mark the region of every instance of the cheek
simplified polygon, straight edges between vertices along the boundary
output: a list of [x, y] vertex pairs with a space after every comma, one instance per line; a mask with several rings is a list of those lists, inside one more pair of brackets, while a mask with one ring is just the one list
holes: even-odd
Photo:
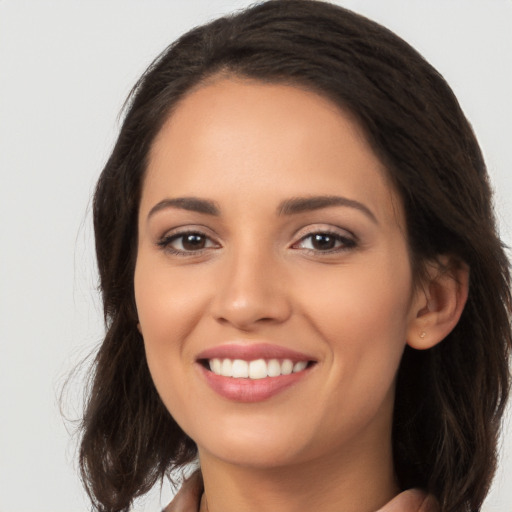
[[411, 279], [408, 273], [383, 272], [383, 268], [372, 268], [366, 265], [358, 268], [352, 267], [344, 272], [340, 271], [336, 279], [331, 278], [329, 282], [318, 279], [316, 283], [325, 282], [325, 286], [317, 287], [314, 293], [310, 293], [307, 302], [309, 320], [319, 334], [328, 355], [327, 365], [329, 369], [325, 387], [330, 406], [325, 408], [326, 413], [321, 422], [327, 435], [335, 439], [339, 436], [340, 425], [344, 425], [345, 441], [379, 417], [384, 430], [391, 421], [395, 379], [405, 345], [411, 292]]
[[354, 384], [373, 388], [392, 384], [405, 346], [411, 303], [411, 293], [412, 281], [408, 259], [397, 256], [396, 260], [391, 259], [379, 261], [379, 265], [365, 264], [343, 268], [330, 273], [329, 279], [318, 276], [315, 281], [318, 286], [306, 296], [303, 306], [304, 310], [324, 341], [338, 376], [344, 380], [353, 379]]
[[186, 385], [188, 366], [180, 364], [186, 356], [186, 336], [198, 321], [197, 305], [202, 299], [198, 286], [178, 272], [174, 272], [157, 262], [154, 257], [142, 253], [137, 262], [134, 278], [135, 298], [148, 366], [155, 386], [162, 400], [175, 419], [185, 416], [192, 398], [191, 391]]
[[145, 258], [143, 254], [137, 262], [134, 279], [136, 305], [142, 330], [148, 351], [160, 350], [175, 352], [181, 350], [185, 337], [199, 320], [202, 312], [207, 302], [204, 286], [204, 280], [196, 274], [192, 275], [185, 271], [174, 271], [169, 268], [162, 268], [151, 258]]
[[[182, 385], [186, 378], [186, 366], [179, 364], [186, 355], [186, 335], [198, 321], [197, 304], [201, 299], [198, 292], [199, 288], [180, 274], [158, 265], [154, 258], [142, 253], [137, 262], [134, 278], [135, 298], [145, 349], [148, 366], [157, 390], [168, 410], [178, 412], [186, 408], [188, 390]], [[180, 394], [173, 391], [177, 389], [181, 389]]]

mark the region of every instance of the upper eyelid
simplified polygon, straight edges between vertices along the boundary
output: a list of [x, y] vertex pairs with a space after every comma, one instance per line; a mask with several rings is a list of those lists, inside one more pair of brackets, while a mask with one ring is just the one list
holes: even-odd
[[176, 250], [179, 252], [184, 254], [198, 254], [206, 250], [221, 247], [221, 244], [217, 237], [206, 232], [211, 231], [203, 226], [187, 225], [173, 228], [166, 231], [161, 235], [157, 237], [154, 242], [157, 247], [165, 250], [170, 248], [170, 245], [181, 237], [184, 237], [188, 234], [197, 234], [203, 236], [211, 242], [215, 247], [207, 247], [194, 251], [186, 251]]
[[338, 239], [344, 247], [351, 246], [349, 247], [357, 246], [358, 242], [354, 237], [344, 236], [336, 233], [324, 231], [322, 232], [313, 232], [305, 235], [301, 237], [290, 245], [294, 248], [309, 238], [310, 238], [316, 234], [324, 234], [332, 237]]
[[[188, 257], [197, 257], [204, 254], [208, 251], [221, 248], [221, 246], [214, 238], [196, 230], [184, 230], [173, 233], [168, 232], [156, 240], [155, 244], [159, 249], [165, 251], [163, 252], [174, 254], [175, 256]], [[203, 236], [211, 242], [213, 246], [207, 247], [203, 247], [196, 250], [191, 250], [175, 248], [173, 246], [174, 242], [184, 237], [189, 234], [196, 234]]]
[[190, 233], [195, 233], [200, 234], [213, 239], [217, 236], [211, 232], [213, 231], [205, 226], [199, 225], [182, 225], [184, 226], [179, 226], [166, 230], [160, 235], [157, 238], [160, 240], [164, 238], [168, 238], [174, 236], [184, 235]]
[[337, 226], [317, 224], [301, 228], [295, 233], [294, 237], [296, 240], [300, 240], [308, 236], [319, 233], [326, 233], [339, 236], [348, 238], [349, 237], [354, 239], [354, 241], [358, 241], [357, 235], [352, 231], [346, 228], [342, 228]]
[[[337, 226], [321, 223], [304, 226], [297, 230], [292, 236], [292, 245], [309, 236], [319, 233], [324, 233], [345, 238], [351, 238], [355, 242], [359, 242], [359, 237], [351, 230]], [[217, 244], [221, 245], [219, 240], [219, 236], [206, 226], [199, 224], [185, 224], [187, 225], [177, 226], [167, 230], [161, 235], [157, 237], [156, 242], [159, 243], [163, 240], [175, 237], [183, 236], [189, 233], [196, 233], [205, 236]]]
[[177, 240], [184, 238], [188, 235], [198, 235], [213, 243], [215, 245], [220, 246], [220, 244], [212, 237], [203, 233], [195, 231], [188, 232], [180, 232], [163, 236], [160, 240], [166, 242]]

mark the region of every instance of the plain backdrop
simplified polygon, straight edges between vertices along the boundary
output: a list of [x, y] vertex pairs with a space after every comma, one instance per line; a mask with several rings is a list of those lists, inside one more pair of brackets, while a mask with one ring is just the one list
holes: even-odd
[[[94, 260], [90, 208], [90, 194], [118, 131], [117, 116], [128, 91], [151, 60], [182, 32], [214, 17], [249, 4], [248, 0], [60, 0], [0, 0], [0, 489], [0, 512], [84, 511], [90, 509], [76, 473], [76, 441], [71, 435], [74, 424], [64, 422], [59, 406], [59, 391], [73, 367], [99, 343], [103, 331]], [[481, 143], [496, 192], [497, 213], [504, 240], [512, 242], [512, 0], [341, 0], [337, 2], [384, 24], [415, 46], [445, 77], [452, 86]], [[512, 511], [512, 426], [509, 419], [502, 443], [500, 469], [484, 509], [488, 512]], [[82, 375], [78, 374], [69, 386], [64, 414], [76, 420], [81, 405]], [[157, 510], [170, 496], [170, 488], [156, 489], [136, 510]]]

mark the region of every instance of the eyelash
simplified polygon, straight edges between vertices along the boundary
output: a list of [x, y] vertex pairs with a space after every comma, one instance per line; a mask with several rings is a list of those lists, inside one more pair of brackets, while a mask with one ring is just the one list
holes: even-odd
[[214, 243], [208, 247], [203, 247], [197, 250], [189, 250], [177, 249], [172, 246], [173, 242], [181, 239], [182, 248], [185, 237], [195, 236], [200, 237], [205, 240], [205, 244], [212, 241], [211, 237], [197, 230], [190, 230], [188, 231], [165, 235], [157, 242], [157, 245], [166, 251], [174, 255], [182, 256], [197, 255], [201, 254], [206, 250], [219, 245], [214, 242]]
[[[221, 247], [208, 236], [203, 232], [196, 230], [190, 230], [182, 232], [176, 233], [163, 236], [157, 243], [160, 248], [174, 255], [186, 257], [189, 256], [197, 256], [202, 254], [209, 249]], [[321, 255], [327, 255], [334, 254], [356, 248], [358, 243], [355, 237], [341, 235], [333, 231], [327, 230], [316, 230], [301, 237], [298, 241], [291, 245], [291, 249], [301, 249], [300, 245], [308, 239], [312, 241], [313, 237], [318, 236], [328, 237], [334, 239], [335, 247], [325, 250], [303, 247], [302, 249], [310, 254]], [[183, 247], [184, 238], [194, 236], [202, 238], [207, 246], [194, 250], [178, 249], [172, 246], [173, 243], [181, 239], [181, 246]]]
[[300, 238], [300, 240], [292, 245], [292, 248], [301, 248], [297, 246], [308, 239], [312, 241], [314, 236], [322, 236], [334, 239], [335, 244], [340, 244], [336, 247], [325, 250], [321, 250], [313, 248], [302, 248], [312, 254], [329, 255], [334, 254], [356, 248], [358, 244], [355, 237], [345, 236], [333, 231], [327, 230], [317, 230], [307, 234]]

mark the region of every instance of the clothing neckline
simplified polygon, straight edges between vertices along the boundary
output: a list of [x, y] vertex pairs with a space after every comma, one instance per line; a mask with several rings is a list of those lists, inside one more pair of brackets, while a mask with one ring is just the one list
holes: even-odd
[[[374, 512], [439, 512], [439, 506], [434, 496], [428, 494], [422, 490], [414, 488], [403, 491], [382, 507]], [[169, 505], [164, 508], [162, 512], [200, 512], [201, 498], [204, 490], [201, 472], [198, 470], [184, 481], [179, 491]]]

